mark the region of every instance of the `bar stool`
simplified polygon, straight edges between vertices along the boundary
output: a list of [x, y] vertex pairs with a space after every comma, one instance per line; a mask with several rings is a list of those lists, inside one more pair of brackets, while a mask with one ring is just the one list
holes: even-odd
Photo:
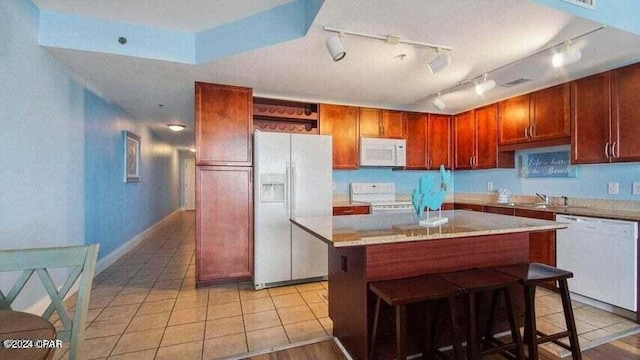
[[[565, 270], [538, 263], [522, 263], [513, 265], [494, 268], [500, 272], [518, 278], [520, 282], [524, 287], [525, 304], [526, 308], [525, 319], [525, 341], [528, 345], [529, 360], [538, 360], [538, 345], [549, 342], [552, 342], [572, 352], [572, 360], [582, 360], [579, 344], [567, 281], [567, 279], [573, 277], [573, 273]], [[559, 333], [547, 335], [537, 330], [535, 310], [535, 290], [537, 286], [550, 281], [557, 281], [560, 289], [560, 292], [567, 330]], [[569, 346], [558, 341], [559, 339], [569, 337]]]
[[423, 352], [435, 353], [433, 338], [438, 317], [437, 304], [445, 299], [448, 306], [454, 357], [456, 359], [463, 359], [461, 341], [456, 327], [454, 298], [461, 294], [461, 289], [435, 275], [425, 275], [411, 278], [374, 282], [369, 285], [369, 289], [377, 296], [375, 313], [370, 346], [370, 359], [374, 359], [375, 351], [375, 344], [379, 319], [379, 314], [382, 301], [395, 308], [396, 348], [397, 360], [406, 360], [407, 353], [406, 344], [407, 326], [406, 319], [407, 305], [428, 302], [436, 308], [432, 307], [430, 330], [426, 340], [428, 344]]
[[[510, 287], [518, 283], [518, 279], [490, 269], [471, 269], [462, 271], [440, 274], [442, 278], [463, 289], [468, 301], [468, 315], [469, 325], [467, 337], [467, 346], [468, 358], [473, 360], [500, 353], [504, 353], [515, 348], [516, 359], [524, 360], [523, 342], [516, 321], [513, 305], [513, 300]], [[502, 292], [505, 300], [508, 319], [512, 338], [511, 342], [490, 347], [482, 350], [478, 337], [479, 316], [478, 311], [479, 306], [475, 295], [487, 291], [492, 291], [492, 303], [491, 308], [495, 311]], [[496, 317], [491, 314], [487, 332], [493, 331], [493, 323]], [[491, 345], [487, 341], [485, 345]]]

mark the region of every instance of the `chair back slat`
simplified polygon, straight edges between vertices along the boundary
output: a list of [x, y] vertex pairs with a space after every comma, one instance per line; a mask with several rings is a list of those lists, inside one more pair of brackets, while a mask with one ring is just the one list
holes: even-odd
[[[57, 313], [65, 329], [57, 331], [57, 338], [70, 343], [69, 360], [76, 360], [81, 358], [89, 301], [99, 244], [91, 245], [37, 249], [11, 250], [0, 250], [0, 272], [15, 271], [23, 270], [6, 295], [0, 289], [0, 309], [6, 309], [11, 310], [11, 305], [24, 287], [35, 271], [48, 294], [51, 302], [41, 317], [48, 320], [55, 311]], [[79, 286], [73, 319], [69, 315], [63, 303], [64, 298], [79, 279]], [[73, 268], [63, 285], [58, 289], [50, 275], [48, 269], [54, 268]]]
[[[71, 274], [70, 274], [65, 282], [58, 292], [61, 299], [64, 299], [67, 294], [75, 283], [78, 278], [82, 273], [83, 267], [78, 266], [74, 268]], [[52, 302], [43, 313], [40, 317], [47, 319], [51, 316], [56, 309], [54, 303]]]
[[86, 246], [72, 246], [67, 247], [32, 249], [0, 250], [0, 272], [7, 271], [15, 271], [39, 268], [49, 268], [69, 267], [81, 265], [85, 262], [87, 251]]
[[35, 270], [31, 269], [29, 270], [24, 270], [16, 280], [13, 285], [8, 294], [5, 297], [0, 290], [0, 310], [12, 310], [11, 305], [15, 299], [21, 291], [34, 272]]

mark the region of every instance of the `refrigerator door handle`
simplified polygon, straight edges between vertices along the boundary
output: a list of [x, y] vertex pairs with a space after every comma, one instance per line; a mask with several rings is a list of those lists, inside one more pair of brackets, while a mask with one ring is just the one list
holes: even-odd
[[286, 165], [286, 172], [285, 189], [284, 193], [285, 197], [285, 206], [287, 213], [287, 217], [291, 217], [290, 196], [290, 188], [291, 180], [290, 176], [291, 170], [290, 172], [291, 167], [289, 162], [287, 162]]
[[296, 182], [296, 168], [295, 163], [291, 163], [291, 182], [290, 180], [291, 187], [290, 185], [291, 191], [291, 216], [295, 216], [296, 204], [296, 190], [295, 186]]

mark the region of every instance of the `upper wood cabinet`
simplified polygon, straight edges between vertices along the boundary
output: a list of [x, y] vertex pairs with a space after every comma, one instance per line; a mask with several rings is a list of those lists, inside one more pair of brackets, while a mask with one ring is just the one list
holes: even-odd
[[572, 89], [572, 163], [597, 163], [635, 161], [640, 161], [640, 94], [640, 63], [577, 80], [571, 83]]
[[505, 100], [499, 103], [499, 145], [505, 145], [550, 140], [560, 140], [560, 142], [568, 143], [570, 138], [570, 85], [567, 83], [528, 94]]
[[359, 108], [359, 123], [360, 137], [403, 138], [404, 138], [404, 119], [403, 112], [398, 111], [367, 108]]
[[251, 278], [253, 271], [253, 194], [252, 167], [210, 166], [198, 166], [196, 173], [197, 190], [196, 207], [196, 281], [198, 285], [205, 285], [221, 280], [230, 279]]
[[319, 122], [320, 134], [332, 136], [333, 164], [334, 169], [358, 169], [358, 119], [359, 109], [355, 107], [324, 104], [320, 104], [319, 113]]
[[412, 170], [439, 169], [441, 164], [448, 168], [452, 168], [451, 145], [451, 117], [446, 115], [441, 115], [414, 113], [404, 113], [404, 120], [406, 127], [407, 156], [406, 169]]
[[613, 161], [640, 161], [640, 63], [628, 66], [612, 71], [612, 76], [611, 80], [612, 84], [611, 91], [612, 106], [611, 143], [609, 153]]
[[251, 166], [252, 162], [252, 89], [248, 88], [204, 83], [195, 83], [195, 115], [196, 137], [196, 165], [218, 165]]
[[454, 116], [454, 169], [479, 169], [496, 168], [498, 164], [497, 141], [496, 137], [497, 129], [497, 104], [493, 104]]
[[609, 152], [611, 117], [611, 72], [606, 72], [571, 82], [571, 118], [572, 126], [571, 149], [572, 163], [577, 164], [602, 163], [610, 161]]

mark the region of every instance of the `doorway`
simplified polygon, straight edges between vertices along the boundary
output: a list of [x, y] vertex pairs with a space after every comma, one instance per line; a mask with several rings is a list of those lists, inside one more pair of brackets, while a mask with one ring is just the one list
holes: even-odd
[[184, 200], [183, 206], [184, 210], [195, 210], [195, 159], [191, 158], [186, 158], [188, 159], [184, 159], [183, 178], [183, 188]]

